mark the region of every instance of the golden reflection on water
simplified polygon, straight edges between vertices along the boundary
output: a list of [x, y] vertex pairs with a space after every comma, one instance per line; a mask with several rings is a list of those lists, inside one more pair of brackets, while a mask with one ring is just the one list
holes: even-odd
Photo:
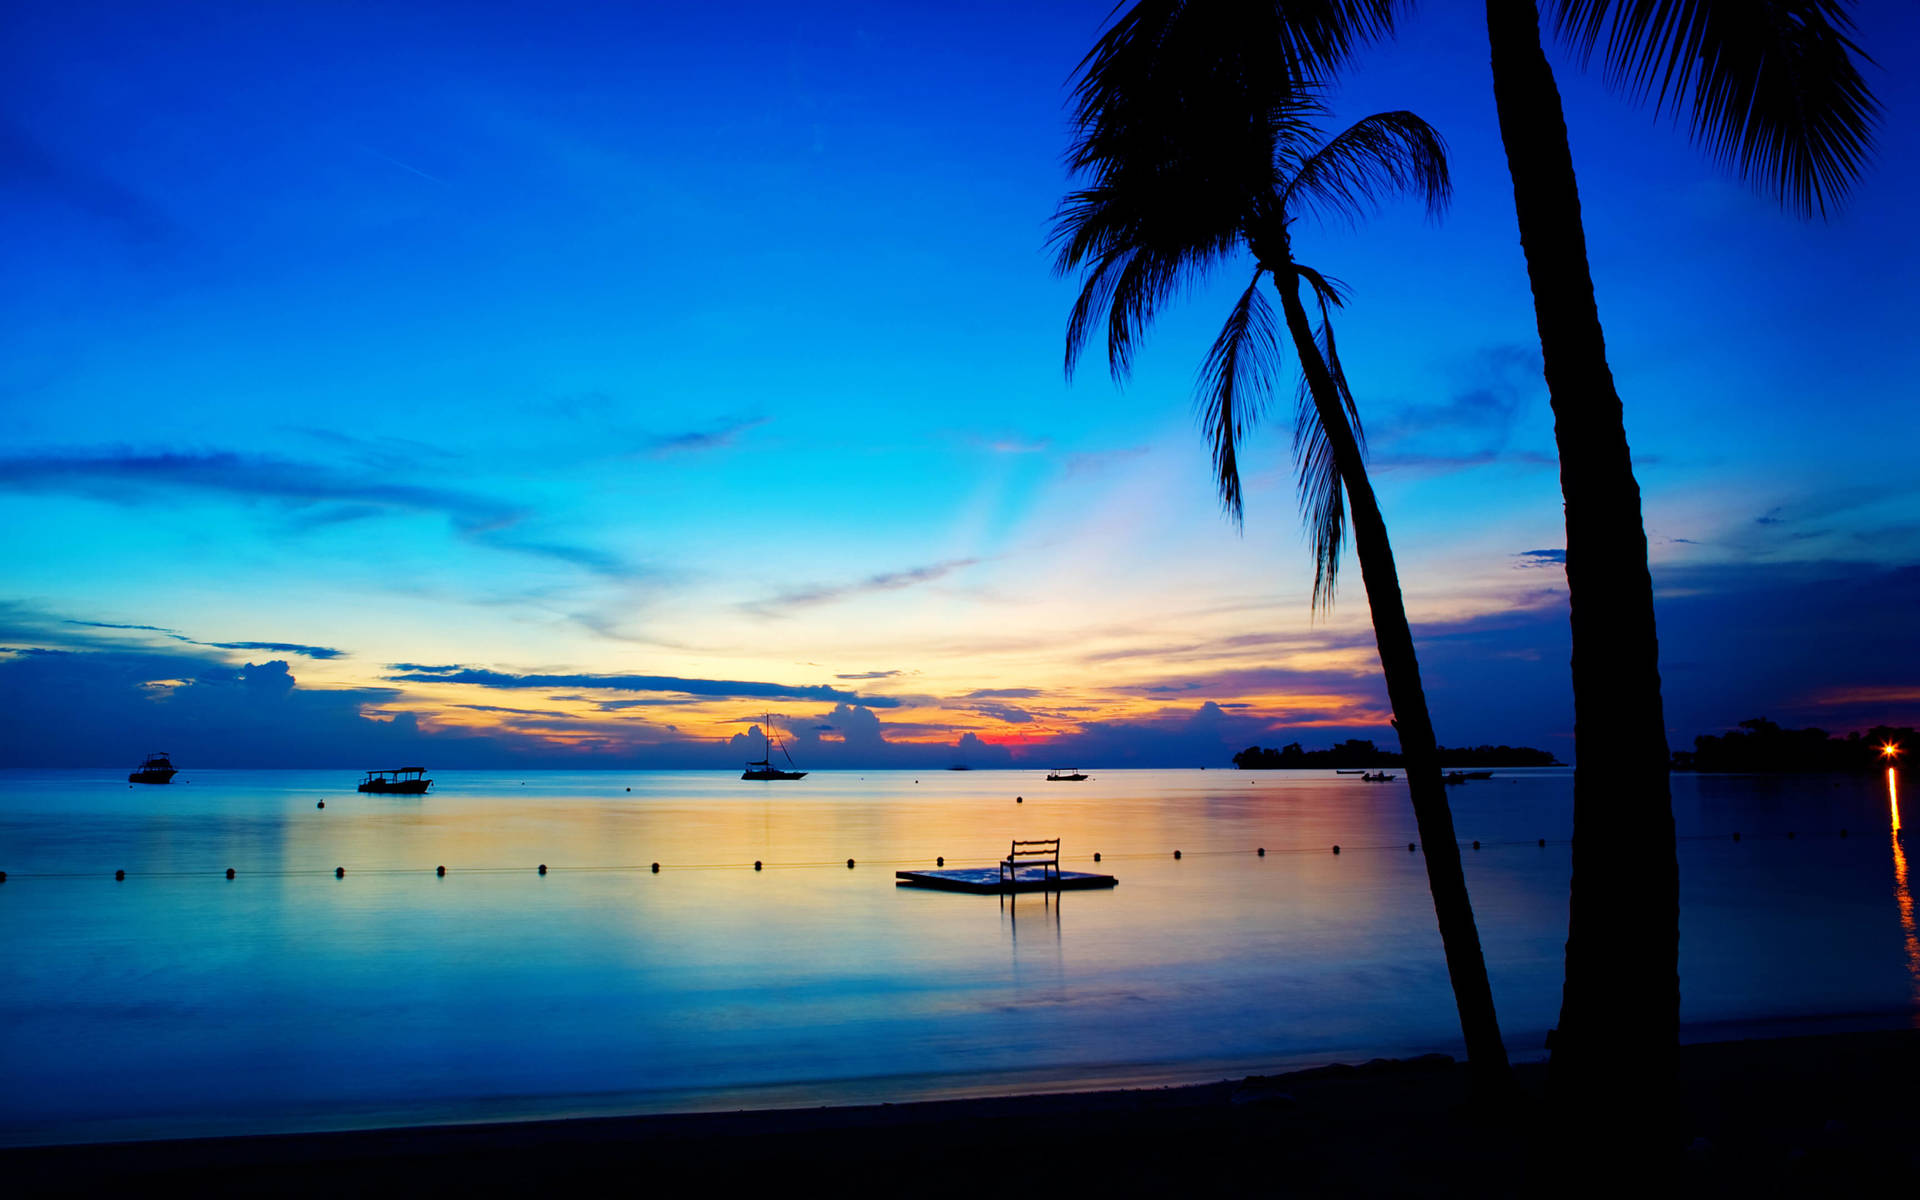
[[1901, 840], [1896, 768], [1888, 767], [1887, 776], [1892, 822], [1891, 842], [1895, 879], [1896, 900], [1904, 939], [1904, 947], [1916, 1011], [1913, 1020], [1920, 1027], [1920, 929], [1916, 928], [1914, 904], [1909, 883], [1907, 862]]

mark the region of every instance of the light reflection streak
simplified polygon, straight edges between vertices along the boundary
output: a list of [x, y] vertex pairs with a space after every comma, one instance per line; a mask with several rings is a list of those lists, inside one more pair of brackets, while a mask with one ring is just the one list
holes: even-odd
[[1920, 929], [1916, 928], [1914, 904], [1908, 878], [1908, 866], [1901, 840], [1896, 770], [1889, 766], [1887, 776], [1892, 819], [1891, 843], [1894, 869], [1896, 900], [1900, 922], [1904, 935], [1904, 947], [1911, 984], [1911, 992], [1915, 1011], [1912, 1020], [1920, 1028]]

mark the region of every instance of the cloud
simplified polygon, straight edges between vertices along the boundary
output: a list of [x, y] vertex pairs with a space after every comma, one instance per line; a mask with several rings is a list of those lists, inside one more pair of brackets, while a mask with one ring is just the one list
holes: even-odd
[[980, 563], [982, 558], [967, 557], [891, 572], [879, 573], [846, 584], [813, 586], [789, 591], [764, 600], [741, 604], [743, 610], [762, 616], [779, 616], [798, 609], [828, 604], [860, 596], [903, 589], [935, 581]]
[[998, 699], [1029, 699], [1038, 697], [1043, 694], [1040, 689], [1029, 687], [1013, 687], [1011, 688], [990, 688], [976, 689], [957, 698], [965, 700]]
[[1557, 459], [1551, 452], [1510, 447], [1523, 414], [1537, 404], [1544, 405], [1545, 389], [1537, 344], [1487, 345], [1455, 368], [1456, 386], [1443, 400], [1406, 402], [1392, 406], [1370, 440], [1369, 464], [1388, 470], [1452, 471], [1493, 464], [1514, 464], [1536, 467], [1553, 466]]
[[515, 531], [531, 515], [524, 509], [476, 494], [344, 474], [321, 464], [224, 451], [202, 453], [142, 452], [119, 449], [87, 453], [26, 455], [0, 459], [0, 490], [33, 493], [68, 493], [122, 505], [139, 505], [154, 491], [171, 491], [279, 502], [311, 519], [317, 509], [321, 519], [356, 519], [371, 514], [424, 513], [442, 516], [465, 538], [496, 549], [554, 559], [617, 578], [652, 576], [652, 571], [630, 566], [598, 550], [531, 539]]
[[1522, 569], [1548, 567], [1564, 567], [1566, 559], [1566, 550], [1562, 548], [1528, 550], [1516, 553], [1513, 557], [1520, 560], [1516, 566]]
[[52, 150], [26, 130], [13, 123], [0, 121], [0, 187], [40, 196], [112, 229], [128, 242], [145, 247], [179, 239], [180, 228], [164, 210], [144, 196], [95, 169]]
[[287, 642], [253, 641], [214, 642], [196, 639], [169, 628], [146, 624], [116, 623], [71, 619], [63, 619], [62, 623], [82, 627], [157, 633], [186, 644], [218, 649], [275, 653], [292, 653], [315, 659], [330, 659], [344, 657], [346, 652], [332, 647]]
[[1755, 518], [1755, 524], [1769, 526], [1783, 524], [1786, 519], [1780, 515], [1783, 511], [1782, 506], [1774, 506], [1765, 513]]
[[797, 700], [838, 701], [873, 707], [894, 707], [899, 703], [890, 697], [867, 697], [822, 685], [789, 685], [765, 682], [699, 679], [663, 676], [579, 674], [515, 674], [479, 669], [458, 667], [400, 672], [385, 677], [388, 681], [457, 684], [499, 689], [553, 688], [666, 693], [689, 696]]
[[834, 678], [842, 680], [869, 680], [896, 677], [903, 673], [897, 669], [875, 670], [865, 672], [849, 674], [836, 674]]
[[344, 656], [344, 651], [329, 647], [277, 642], [200, 642], [182, 638], [195, 644], [221, 649], [278, 653], [292, 653], [315, 659], [332, 659]]
[[1064, 456], [1063, 478], [1071, 479], [1099, 472], [1123, 462], [1150, 454], [1151, 447], [1142, 445], [1103, 451], [1074, 453]]
[[733, 445], [741, 434], [767, 423], [771, 419], [763, 416], [737, 420], [706, 430], [691, 431], [655, 437], [649, 444], [647, 452], [658, 459], [677, 454], [701, 452], [719, 449]]

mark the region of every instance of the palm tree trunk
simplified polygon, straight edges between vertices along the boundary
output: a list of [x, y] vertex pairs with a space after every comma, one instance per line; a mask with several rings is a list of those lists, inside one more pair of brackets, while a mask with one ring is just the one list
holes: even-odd
[[1445, 956], [1467, 1048], [1474, 1093], [1484, 1101], [1503, 1101], [1511, 1087], [1511, 1075], [1464, 875], [1457, 838], [1437, 756], [1437, 747], [1388, 535], [1357, 444], [1329, 370], [1319, 352], [1292, 271], [1273, 272], [1292, 338], [1322, 424], [1326, 427], [1349, 505], [1356, 549], [1370, 606], [1378, 651], [1392, 706]]
[[1562, 1099], [1594, 1106], [1601, 1122], [1658, 1123], [1663, 1115], [1650, 1109], [1672, 1093], [1678, 1027], [1678, 878], [1653, 601], [1638, 489], [1593, 293], [1577, 189], [1559, 93], [1542, 48], [1535, 0], [1486, 0], [1494, 85], [1555, 419], [1566, 517], [1566, 563], [1572, 627], [1576, 762], [1572, 885], [1562, 1012], [1552, 1041], [1551, 1084]]

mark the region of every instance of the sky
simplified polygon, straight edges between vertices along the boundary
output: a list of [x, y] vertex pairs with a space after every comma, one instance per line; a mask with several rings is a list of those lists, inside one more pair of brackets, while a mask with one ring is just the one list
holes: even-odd
[[[149, 4], [18, 1], [0, 51], [0, 552], [0, 765], [130, 765], [155, 748], [200, 766], [727, 766], [757, 755], [769, 721], [808, 766], [1222, 765], [1242, 746], [1394, 739], [1355, 563], [1330, 614], [1317, 615], [1289, 460], [1290, 411], [1271, 414], [1245, 451], [1245, 528], [1220, 512], [1192, 402], [1198, 365], [1248, 270], [1233, 264], [1161, 316], [1123, 387], [1093, 358], [1065, 377], [1063, 331], [1077, 283], [1052, 272], [1048, 230], [1064, 190], [1070, 75], [1108, 17], [1106, 2], [1011, 5]], [[1883, 114], [1873, 165], [1829, 220], [1799, 221], [1713, 164], [1686, 136], [1556, 50], [1600, 307], [1644, 497], [1673, 745], [1757, 715], [1838, 731], [1920, 722], [1920, 486], [1914, 474], [1918, 238], [1908, 210], [1920, 178], [1920, 9], [1880, 0], [1855, 13]], [[1477, 5], [1424, 4], [1331, 95], [1330, 130], [1376, 110], [1413, 109], [1448, 139], [1455, 200], [1441, 221], [1394, 201], [1361, 227], [1302, 227], [1296, 252], [1354, 290], [1338, 325], [1442, 743], [1573, 747], [1562, 523], [1554, 442]]]

